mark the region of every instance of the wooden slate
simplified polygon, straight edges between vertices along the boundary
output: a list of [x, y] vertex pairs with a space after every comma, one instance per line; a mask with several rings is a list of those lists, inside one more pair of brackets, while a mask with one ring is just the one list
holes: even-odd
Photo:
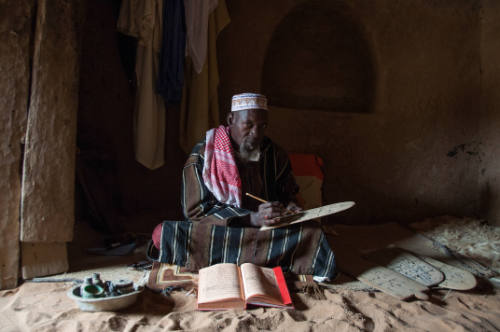
[[[357, 279], [371, 286], [397, 298], [401, 300], [406, 300], [415, 297], [422, 300], [426, 300], [429, 298], [427, 294], [428, 288], [423, 285], [400, 274], [390, 269], [379, 266], [373, 266], [362, 273], [356, 276]], [[366, 266], [368, 266], [366, 261], [362, 263]]]
[[401, 274], [382, 266], [376, 264], [361, 257], [360, 253], [352, 246], [344, 241], [338, 236], [329, 236], [329, 242], [336, 256], [336, 262], [339, 269], [343, 272], [352, 276], [366, 284], [380, 290], [401, 300], [406, 300], [415, 297], [424, 300], [428, 299], [428, 295], [424, 293], [429, 290], [428, 287], [406, 277]]
[[0, 2], [0, 138], [0, 269], [0, 290], [17, 287], [20, 254], [19, 241], [19, 218], [21, 187], [21, 177], [20, 166], [22, 162], [22, 146], [25, 134], [26, 112], [28, 105], [30, 68], [29, 64], [33, 9], [34, 2], [30, 0], [5, 0]]
[[27, 126], [27, 133], [22, 185], [21, 228], [21, 241], [30, 242], [62, 242], [71, 241], [73, 236], [76, 135], [76, 126], [78, 102], [79, 72], [79, 30], [81, 19], [81, 1], [51, 0], [38, 0], [37, 5], [37, 13], [34, 48], [31, 93]]
[[270, 226], [263, 226], [258, 230], [263, 231], [288, 226], [294, 224], [317, 219], [326, 216], [341, 212], [350, 208], [354, 206], [355, 202], [350, 201], [346, 201], [327, 205], [316, 208], [303, 211], [295, 216], [285, 217], [283, 221], [277, 224]]
[[444, 274], [445, 278], [442, 282], [438, 284], [438, 287], [451, 289], [458, 290], [469, 290], [475, 288], [477, 284], [477, 281], [473, 274], [469, 272], [464, 270], [444, 263], [435, 259], [428, 257], [420, 256], [421, 259], [435, 267], [439, 269]]
[[446, 261], [446, 264], [451, 265], [455, 267], [469, 272], [475, 275], [487, 278], [497, 275], [497, 273], [475, 261], [466, 257], [461, 256], [454, 254], [444, 246], [432, 240], [421, 234], [413, 233], [412, 235], [393, 243], [393, 246], [401, 248], [423, 257], [430, 257], [442, 261]]
[[[360, 226], [334, 225], [330, 231], [334, 231], [348, 239], [357, 241], [356, 246], [364, 251], [379, 249], [389, 246], [395, 246], [422, 256], [434, 258], [453, 266], [463, 269], [470, 272], [476, 276], [487, 278], [497, 275], [496, 272], [467, 257], [454, 253], [443, 245], [409, 228], [407, 228], [395, 223], [389, 223], [381, 225]], [[383, 236], [373, 236], [373, 234], [383, 234]]]
[[444, 275], [439, 269], [427, 263], [421, 259], [410, 253], [397, 248], [386, 248], [364, 254], [363, 257], [382, 266], [386, 267], [424, 285], [428, 287], [434, 286], [440, 283], [444, 280]]

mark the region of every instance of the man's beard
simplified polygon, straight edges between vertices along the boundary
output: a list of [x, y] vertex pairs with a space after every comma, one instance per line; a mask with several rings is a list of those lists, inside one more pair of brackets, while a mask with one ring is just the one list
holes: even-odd
[[240, 144], [239, 153], [239, 157], [240, 161], [246, 163], [250, 161], [258, 161], [260, 158], [260, 150], [259, 146], [257, 146], [252, 149], [251, 145], [249, 144], [245, 144], [245, 142], [244, 143]]

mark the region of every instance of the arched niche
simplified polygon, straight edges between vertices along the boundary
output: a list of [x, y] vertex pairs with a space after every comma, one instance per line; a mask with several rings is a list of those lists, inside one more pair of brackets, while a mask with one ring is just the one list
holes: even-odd
[[273, 33], [264, 61], [261, 86], [263, 93], [267, 95], [271, 105], [287, 108], [344, 112], [371, 112], [375, 87], [375, 73], [371, 51], [363, 30], [348, 7], [340, 1], [322, 0], [311, 0], [296, 6], [281, 21]]

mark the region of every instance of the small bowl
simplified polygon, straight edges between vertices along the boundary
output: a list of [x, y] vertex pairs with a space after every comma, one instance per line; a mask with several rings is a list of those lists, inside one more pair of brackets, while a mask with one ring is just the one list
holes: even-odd
[[86, 299], [91, 298], [97, 298], [102, 297], [105, 293], [104, 294], [104, 289], [98, 285], [94, 285], [90, 284], [91, 285], [81, 286], [80, 289], [80, 295], [81, 297]]
[[80, 285], [79, 285], [72, 288], [67, 294], [70, 298], [77, 302], [79, 308], [83, 311], [88, 311], [92, 312], [99, 311], [114, 311], [122, 309], [127, 307], [135, 303], [137, 299], [139, 294], [142, 293], [143, 289], [144, 288], [140, 287], [132, 292], [125, 294], [116, 296], [112, 296], [96, 298], [82, 298], [80, 291]]

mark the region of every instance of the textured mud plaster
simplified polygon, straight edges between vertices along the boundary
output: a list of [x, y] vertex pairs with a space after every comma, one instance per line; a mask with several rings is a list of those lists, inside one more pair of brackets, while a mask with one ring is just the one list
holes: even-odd
[[373, 103], [374, 82], [373, 59], [366, 41], [363, 27], [348, 6], [340, 1], [322, 0], [309, 0], [293, 8], [279, 23], [273, 33], [268, 45], [262, 70], [262, 79], [261, 88], [263, 93], [272, 97], [271, 105], [294, 109], [309, 109], [340, 112], [369, 112]]
[[79, 25], [81, 21], [81, 1], [41, 0], [38, 4], [36, 25], [34, 41], [33, 72], [27, 127], [26, 147], [23, 174], [21, 240], [25, 242], [64, 242], [72, 240], [74, 216], [74, 191], [76, 132], [76, 118], [78, 103], [79, 61]]
[[[459, 144], [477, 144], [480, 85], [479, 23], [480, 1], [383, 0], [367, 1], [342, 1], [350, 15], [360, 24], [359, 31], [364, 31], [374, 69], [374, 98], [371, 112], [351, 114], [343, 112], [285, 108], [273, 108], [270, 112], [270, 135], [289, 151], [316, 153], [325, 159], [324, 199], [329, 203], [344, 200], [353, 200], [358, 203], [355, 209], [335, 218], [342, 221], [362, 222], [395, 220], [408, 221], [431, 215], [442, 214], [471, 215], [477, 210], [479, 155], [459, 154], [452, 158], [446, 154]], [[289, 13], [307, 2], [298, 0], [268, 1], [261, 0], [251, 1], [236, 0], [227, 3], [233, 21], [219, 36], [218, 47], [221, 76], [220, 92], [223, 112], [227, 110], [231, 94], [243, 91], [261, 91], [264, 65], [274, 31]], [[293, 47], [281, 52], [293, 58], [296, 51]], [[304, 68], [289, 68], [290, 72]], [[331, 63], [336, 69], [343, 66]], [[272, 106], [271, 94], [268, 101]], [[325, 60], [322, 65], [329, 66]]]
[[500, 111], [500, 2], [495, 0], [485, 0], [482, 2], [481, 19], [481, 65], [482, 69], [481, 92], [481, 123], [479, 135], [483, 150], [483, 159], [481, 163], [479, 173], [481, 201], [481, 213], [485, 217], [493, 224], [500, 225]]
[[29, 80], [29, 51], [32, 15], [32, 0], [0, 0], [0, 138], [0, 269], [0, 289], [11, 288], [17, 285], [19, 262], [19, 220], [20, 188], [21, 178], [20, 167], [22, 160], [22, 151], [21, 146], [25, 130]]

